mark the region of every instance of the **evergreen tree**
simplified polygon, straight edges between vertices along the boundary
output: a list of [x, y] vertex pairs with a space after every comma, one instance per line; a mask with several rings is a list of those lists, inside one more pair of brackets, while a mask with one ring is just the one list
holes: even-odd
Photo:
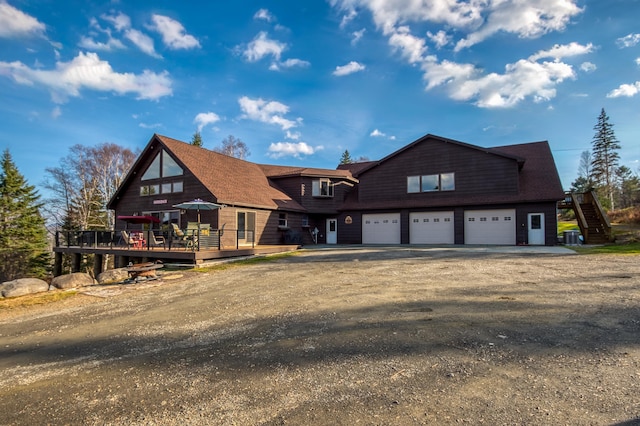
[[345, 150], [341, 157], [339, 165], [340, 164], [350, 164], [354, 162], [350, 155], [349, 151], [347, 150]]
[[50, 257], [47, 251], [47, 234], [44, 220], [40, 213], [39, 196], [34, 186], [28, 184], [15, 165], [8, 150], [5, 150], [0, 161], [0, 282], [30, 276], [43, 277], [49, 265]]
[[600, 196], [608, 201], [608, 208], [615, 209], [614, 196], [616, 188], [616, 170], [618, 166], [619, 155], [617, 151], [620, 149], [620, 145], [615, 135], [613, 128], [613, 124], [609, 123], [609, 118], [603, 108], [594, 127], [595, 133], [592, 143], [592, 160], [591, 164], [592, 168], [592, 179]]
[[203, 144], [200, 132], [198, 131], [196, 131], [193, 135], [191, 142], [191, 145], [202, 147]]

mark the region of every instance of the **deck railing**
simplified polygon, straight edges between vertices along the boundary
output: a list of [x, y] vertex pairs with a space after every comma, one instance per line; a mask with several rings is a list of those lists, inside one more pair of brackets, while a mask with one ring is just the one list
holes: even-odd
[[240, 231], [236, 230], [204, 229], [188, 229], [183, 231], [184, 235], [179, 236], [172, 231], [154, 230], [140, 230], [121, 229], [112, 231], [104, 230], [55, 231], [55, 247], [69, 247], [135, 250], [164, 250], [168, 251], [183, 250], [219, 250], [225, 248], [238, 248], [242, 245], [249, 245], [255, 248], [255, 232], [248, 230]]

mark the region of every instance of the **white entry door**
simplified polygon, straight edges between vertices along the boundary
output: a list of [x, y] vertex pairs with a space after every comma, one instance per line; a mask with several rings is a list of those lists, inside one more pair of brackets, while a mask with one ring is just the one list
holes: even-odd
[[528, 213], [528, 245], [545, 245], [545, 234], [544, 217], [544, 213]]
[[326, 244], [337, 244], [337, 219], [333, 218], [334, 219], [327, 219], [326, 226]]

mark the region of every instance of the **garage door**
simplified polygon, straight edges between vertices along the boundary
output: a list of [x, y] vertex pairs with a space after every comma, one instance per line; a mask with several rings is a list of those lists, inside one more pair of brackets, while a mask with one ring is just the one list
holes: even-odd
[[410, 213], [409, 223], [410, 241], [411, 244], [454, 244], [454, 212], [449, 211], [443, 212], [420, 212]]
[[362, 240], [363, 244], [400, 244], [401, 239], [400, 234], [400, 213], [385, 213], [383, 214], [364, 214], [362, 218]]
[[516, 245], [516, 218], [514, 209], [505, 209], [501, 210], [479, 210], [465, 211], [464, 216], [464, 220], [465, 244], [511, 245]]

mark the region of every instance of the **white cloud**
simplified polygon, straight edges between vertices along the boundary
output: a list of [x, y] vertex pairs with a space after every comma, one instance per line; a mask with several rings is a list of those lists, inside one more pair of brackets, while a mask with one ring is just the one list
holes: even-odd
[[62, 111], [60, 107], [59, 106], [55, 106], [51, 112], [51, 117], [54, 119], [56, 119], [62, 115]]
[[[129, 17], [120, 12], [118, 14], [108, 15], [104, 14], [100, 17], [113, 25], [116, 30], [123, 33], [125, 38], [131, 42], [144, 53], [156, 58], [161, 58], [161, 56], [155, 51], [154, 42], [152, 38], [138, 30], [131, 28], [131, 21]], [[98, 28], [106, 33], [108, 31], [100, 29], [95, 20], [93, 22], [93, 26]], [[110, 37], [110, 32], [108, 32], [108, 33]]]
[[443, 47], [447, 45], [451, 42], [451, 38], [445, 31], [441, 30], [434, 34], [429, 31], [426, 33], [428, 39], [432, 41], [435, 45], [437, 49], [441, 49]]
[[116, 49], [121, 49], [125, 48], [124, 44], [120, 40], [109, 37], [107, 42], [99, 42], [90, 37], [85, 36], [81, 36], [80, 42], [78, 44], [79, 47], [89, 50], [98, 51], [112, 51]]
[[352, 45], [356, 45], [364, 35], [365, 31], [366, 33], [366, 28], [362, 28], [361, 30], [352, 32], [353, 39], [352, 37], [351, 43]]
[[300, 139], [301, 135], [299, 132], [292, 132], [288, 130], [287, 130], [285, 134], [286, 134], [286, 138], [294, 140], [296, 140]]
[[386, 135], [386, 134], [380, 131], [376, 128], [370, 134], [371, 137], [385, 137]]
[[270, 65], [269, 69], [274, 71], [278, 71], [282, 68], [292, 68], [297, 67], [304, 68], [310, 66], [310, 62], [299, 59], [293, 58], [280, 62], [274, 62]]
[[[574, 0], [532, 0], [525, 2], [513, 0], [499, 2], [485, 3], [488, 7], [481, 12], [487, 15], [478, 29], [470, 33], [467, 37], [456, 44], [455, 50], [458, 51], [464, 48], [472, 46], [499, 32], [503, 32], [515, 34], [521, 38], [536, 38], [553, 31], [563, 31], [569, 23], [571, 18], [579, 14], [584, 10], [577, 6]], [[474, 3], [479, 5], [482, 3]]]
[[105, 14], [101, 15], [101, 18], [111, 23], [117, 31], [123, 31], [127, 29], [131, 28], [131, 21], [129, 17], [121, 12], [116, 15], [109, 15]]
[[140, 124], [139, 122], [139, 127], [146, 129], [154, 129], [162, 127], [162, 125], [161, 123], [157, 123], [149, 124], [141, 122]]
[[179, 22], [169, 17], [161, 15], [155, 14], [151, 16], [153, 24], [149, 27], [161, 34], [164, 44], [170, 48], [175, 50], [182, 49], [189, 49], [201, 47], [199, 41], [191, 35], [187, 34], [183, 25]]
[[596, 65], [588, 61], [583, 63], [580, 66], [580, 70], [584, 72], [592, 72], [596, 70], [597, 68], [597, 66]]
[[194, 120], [194, 123], [197, 124], [198, 131], [202, 131], [203, 128], [207, 125], [215, 123], [219, 121], [220, 117], [216, 114], [212, 112], [207, 112], [205, 113], [201, 113], [197, 114]]
[[65, 103], [68, 97], [78, 97], [83, 89], [105, 92], [114, 92], [120, 95], [131, 93], [137, 94], [137, 99], [144, 99], [155, 100], [172, 94], [171, 79], [166, 71], [159, 74], [146, 70], [142, 74], [122, 73], [115, 72], [109, 63], [100, 59], [96, 53], [80, 53], [74, 59], [68, 62], [57, 62], [54, 70], [33, 69], [20, 62], [0, 62], [0, 75], [11, 77], [19, 84], [28, 85], [40, 84], [46, 87], [51, 91], [52, 99], [57, 103]]
[[355, 9], [351, 8], [346, 11], [346, 12], [341, 19], [340, 28], [345, 28], [351, 21], [357, 17], [357, 13]]
[[260, 19], [264, 20], [268, 22], [272, 22], [274, 20], [274, 16], [269, 12], [269, 10], [262, 8], [255, 13], [253, 18], [257, 20]]
[[527, 1], [515, 0], [488, 1], [482, 0], [463, 1], [441, 0], [401, 0], [391, 1], [369, 0], [330, 0], [331, 5], [347, 13], [343, 21], [355, 11], [362, 8], [370, 11], [377, 27], [386, 35], [393, 34], [399, 25], [407, 25], [412, 22], [440, 24], [467, 33], [467, 37], [457, 42], [456, 51], [472, 46], [499, 32], [511, 33], [523, 38], [531, 38], [538, 37], [552, 31], [563, 31], [571, 18], [584, 11], [576, 5], [576, 0], [531, 0]]
[[335, 76], [344, 76], [361, 71], [363, 71], [366, 67], [358, 62], [352, 61], [347, 64], [343, 66], [337, 66], [335, 70], [332, 74]]
[[621, 48], [625, 48], [632, 47], [634, 46], [640, 42], [640, 34], [635, 34], [631, 33], [633, 34], [627, 34], [629, 35], [617, 39], [616, 44]]
[[592, 42], [586, 45], [582, 45], [575, 42], [563, 45], [556, 44], [551, 49], [544, 51], [540, 51], [528, 58], [532, 61], [536, 61], [545, 58], [550, 58], [558, 60], [568, 57], [576, 56], [586, 54], [592, 52], [594, 48]]
[[640, 66], [640, 57], [637, 57], [635, 61], [638, 66]]
[[40, 22], [35, 18], [15, 8], [4, 1], [0, 1], [0, 37], [6, 38], [36, 36], [43, 36], [46, 28], [44, 24]]
[[632, 84], [621, 84], [618, 88], [613, 90], [607, 94], [607, 98], [628, 97], [632, 97], [640, 92], [640, 80]]
[[152, 38], [143, 33], [138, 30], [134, 29], [129, 29], [125, 31], [125, 37], [129, 40], [135, 45], [143, 52], [153, 57], [160, 58], [162, 57], [155, 51], [154, 42]]
[[266, 101], [261, 98], [255, 99], [251, 99], [246, 96], [242, 96], [239, 100], [240, 107], [243, 113], [242, 118], [245, 118], [269, 124], [274, 124], [280, 126], [285, 131], [298, 125], [302, 120], [300, 117], [294, 121], [283, 117], [289, 112], [289, 107], [277, 101]]
[[272, 56], [279, 61], [282, 53], [286, 48], [286, 44], [269, 38], [267, 32], [260, 32], [247, 46], [243, 54], [248, 61], [253, 62], [258, 61], [266, 56]]
[[463, 101], [473, 101], [477, 106], [487, 108], [506, 108], [514, 106], [526, 98], [531, 97], [536, 102], [546, 101], [556, 96], [555, 86], [567, 78], [574, 78], [575, 74], [571, 66], [557, 61], [540, 63], [523, 59], [515, 63], [506, 65], [503, 74], [493, 73], [482, 75], [480, 71], [470, 64], [458, 64], [446, 61], [439, 62], [429, 61], [423, 65], [424, 77], [427, 82], [427, 90], [443, 85], [452, 99]]
[[389, 38], [389, 43], [395, 50], [399, 50], [404, 58], [411, 64], [422, 62], [427, 49], [424, 39], [419, 38], [412, 35], [408, 27], [403, 26], [398, 28]]
[[268, 155], [273, 158], [278, 158], [286, 156], [292, 156], [296, 158], [299, 158], [304, 155], [312, 155], [317, 151], [323, 149], [323, 146], [313, 147], [304, 142], [299, 142], [295, 143], [289, 142], [278, 142], [276, 143], [271, 143], [268, 150], [269, 154]]

